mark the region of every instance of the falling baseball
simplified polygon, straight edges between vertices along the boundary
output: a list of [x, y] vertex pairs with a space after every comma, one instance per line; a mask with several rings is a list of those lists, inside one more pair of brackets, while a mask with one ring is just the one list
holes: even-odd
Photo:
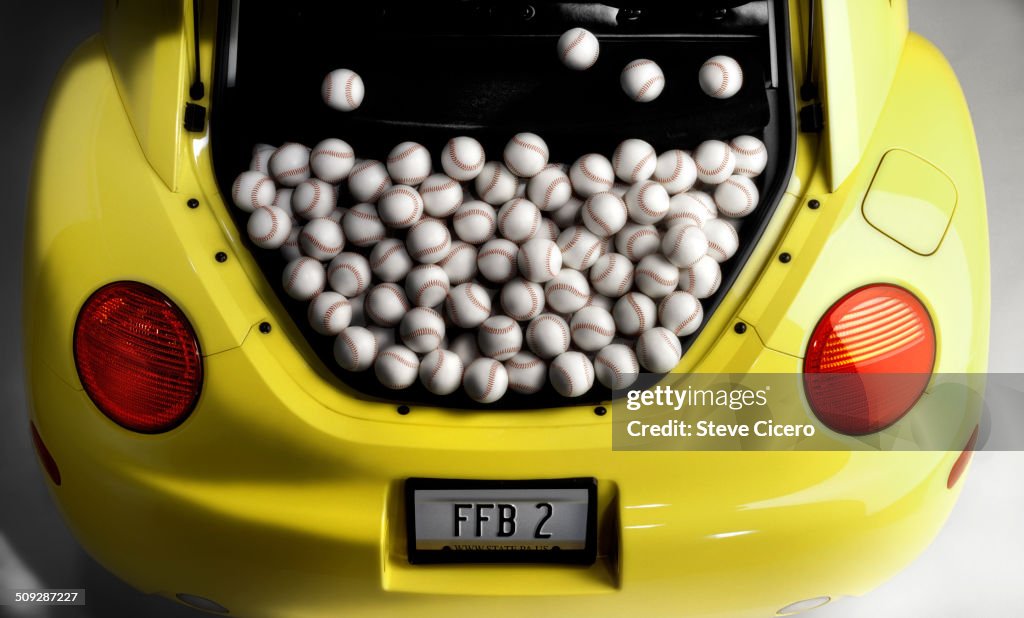
[[404, 290], [395, 283], [381, 283], [370, 289], [366, 296], [364, 303], [364, 312], [371, 321], [381, 326], [390, 327], [396, 326], [411, 308]]
[[730, 223], [719, 218], [706, 221], [703, 231], [707, 239], [708, 247], [707, 254], [720, 263], [727, 261], [737, 252], [739, 245], [739, 239], [735, 229]]
[[717, 217], [717, 209], [711, 196], [701, 191], [690, 191], [673, 196], [670, 200], [669, 211], [662, 223], [667, 229], [679, 224], [683, 223], [702, 228], [707, 220]]
[[742, 135], [733, 139], [729, 144], [736, 158], [736, 164], [734, 173], [752, 178], [759, 176], [765, 169], [768, 159], [766, 145], [759, 139], [749, 135]]
[[330, 218], [319, 218], [310, 221], [304, 226], [299, 237], [300, 247], [305, 255], [321, 261], [331, 260], [335, 257], [344, 249], [345, 241], [341, 227]]
[[565, 205], [572, 196], [572, 187], [571, 182], [567, 174], [557, 167], [547, 166], [530, 179], [527, 185], [527, 198], [543, 211], [553, 211]]
[[519, 247], [511, 241], [504, 239], [492, 239], [484, 244], [480, 249], [477, 255], [478, 272], [487, 280], [496, 283], [504, 283], [510, 280], [518, 274], [517, 260], [519, 251]]
[[325, 291], [315, 297], [308, 307], [307, 316], [310, 324], [315, 331], [323, 335], [335, 335], [339, 333], [350, 325], [352, 314], [349, 301], [342, 295], [332, 291]]
[[371, 367], [377, 355], [378, 348], [376, 340], [369, 330], [360, 326], [349, 326], [342, 331], [335, 340], [334, 349], [334, 355], [337, 363], [344, 369], [351, 371], [363, 371]]
[[618, 253], [609, 253], [600, 257], [589, 271], [591, 285], [598, 293], [608, 297], [616, 298], [620, 297], [632, 287], [634, 279], [634, 264], [625, 256]]
[[250, 213], [259, 208], [273, 205], [276, 195], [275, 183], [270, 177], [260, 171], [244, 171], [236, 179], [233, 185], [232, 196], [234, 204], [242, 210]]
[[616, 148], [613, 155], [613, 166], [616, 176], [625, 183], [635, 183], [647, 180], [652, 177], [657, 168], [658, 157], [652, 145], [641, 139], [627, 139], [620, 143]]
[[376, 160], [364, 160], [355, 164], [348, 177], [348, 187], [351, 194], [357, 202], [367, 202], [376, 203], [384, 192], [394, 184], [388, 175], [385, 165], [381, 162]]
[[330, 288], [348, 298], [360, 295], [368, 290], [371, 279], [371, 269], [368, 260], [360, 254], [349, 252], [340, 254], [332, 260], [328, 266], [327, 273]]
[[415, 382], [419, 371], [419, 359], [413, 351], [406, 347], [399, 345], [394, 345], [382, 350], [378, 355], [374, 364], [374, 371], [381, 384], [390, 389], [397, 390], [408, 388]]
[[654, 61], [647, 59], [639, 59], [631, 62], [624, 67], [620, 76], [620, 85], [627, 96], [631, 99], [638, 102], [649, 102], [655, 100], [663, 92], [665, 85], [665, 79], [663, 71]]
[[504, 363], [508, 376], [508, 386], [510, 390], [523, 394], [533, 394], [541, 390], [547, 381], [547, 364], [541, 359], [528, 351], [520, 351]]
[[656, 305], [652, 299], [643, 294], [635, 292], [630, 292], [621, 297], [614, 305], [612, 313], [616, 324], [620, 333], [627, 336], [634, 336], [644, 332], [655, 326], [657, 315]]
[[474, 328], [480, 325], [491, 315], [491, 300], [485, 289], [476, 283], [464, 283], [452, 288], [446, 300], [446, 309], [449, 317], [455, 325], [464, 328]]
[[405, 281], [405, 288], [408, 298], [415, 306], [424, 307], [435, 307], [444, 301], [450, 289], [450, 282], [448, 276], [442, 268], [435, 264], [416, 265], [407, 275]]
[[670, 371], [678, 365], [682, 355], [681, 345], [677, 336], [667, 329], [662, 327], [654, 327], [643, 333], [638, 339], [636, 345], [636, 354], [640, 364], [649, 371], [657, 373], [665, 373]]
[[447, 395], [456, 391], [462, 383], [464, 368], [462, 361], [457, 354], [449, 350], [435, 349], [426, 354], [420, 362], [419, 373], [420, 381], [428, 391], [437, 395]]
[[683, 150], [674, 149], [664, 152], [658, 156], [654, 173], [650, 178], [662, 185], [671, 196], [688, 191], [692, 188], [697, 178], [697, 171], [693, 158]]
[[589, 359], [582, 353], [574, 351], [568, 351], [557, 356], [551, 363], [549, 369], [549, 378], [552, 385], [559, 394], [566, 397], [578, 397], [583, 395], [592, 388], [594, 381], [594, 368]]
[[611, 344], [599, 351], [595, 358], [594, 367], [597, 380], [606, 387], [613, 390], [621, 390], [627, 388], [637, 379], [640, 369], [635, 353], [629, 346], [621, 344]]
[[543, 313], [530, 321], [526, 333], [526, 341], [531, 351], [541, 358], [548, 359], [563, 353], [568, 350], [570, 343], [570, 329], [564, 319], [551, 313]]
[[470, 281], [477, 274], [477, 251], [475, 247], [463, 241], [453, 241], [451, 250], [438, 264], [448, 276], [451, 285], [459, 285]]
[[478, 327], [478, 347], [483, 355], [501, 361], [509, 360], [522, 348], [523, 336], [522, 329], [515, 320], [507, 316], [496, 315], [488, 318]]
[[463, 386], [466, 393], [471, 399], [480, 403], [491, 403], [501, 398], [508, 389], [508, 375], [504, 366], [499, 361], [489, 358], [477, 358], [466, 368], [463, 378]]
[[715, 185], [720, 184], [726, 180], [732, 175], [735, 168], [736, 160], [732, 150], [727, 143], [716, 140], [708, 140], [698, 146], [693, 155], [698, 179], [705, 183]]
[[679, 268], [660, 255], [653, 254], [643, 258], [636, 266], [634, 276], [635, 286], [645, 295], [653, 299], [660, 299], [672, 293], [678, 286]]
[[615, 237], [615, 246], [616, 250], [634, 262], [638, 262], [644, 257], [659, 251], [661, 243], [661, 237], [654, 225], [643, 225], [629, 221]]
[[605, 309], [595, 306], [588, 306], [580, 309], [573, 316], [570, 323], [571, 338], [578, 348], [585, 351], [597, 351], [610, 344], [616, 333], [615, 323], [611, 314]]
[[327, 74], [322, 84], [321, 93], [323, 99], [326, 104], [334, 109], [345, 112], [355, 111], [361, 104], [365, 94], [365, 87], [360, 75], [349, 69], [342, 68], [334, 70]]
[[678, 337], [686, 336], [695, 332], [701, 324], [703, 319], [703, 310], [701, 302], [693, 295], [684, 291], [676, 291], [662, 299], [658, 307], [659, 324], [671, 331]]
[[291, 201], [293, 214], [297, 217], [308, 220], [326, 217], [335, 210], [337, 203], [336, 191], [333, 186], [322, 180], [315, 178], [310, 178], [300, 183], [294, 188]]
[[623, 228], [629, 218], [627, 208], [623, 200], [611, 192], [602, 192], [590, 196], [585, 202], [581, 212], [581, 219], [586, 228], [600, 238], [604, 238], [614, 235]]
[[409, 255], [404, 244], [399, 239], [385, 239], [374, 246], [369, 257], [369, 261], [372, 272], [383, 281], [392, 283], [397, 282], [404, 278], [413, 267], [413, 260]]
[[592, 153], [584, 155], [575, 161], [568, 172], [573, 187], [578, 195], [585, 198], [598, 193], [611, 190], [614, 184], [614, 171], [611, 162], [605, 157], [599, 154]]
[[295, 187], [310, 177], [309, 159], [310, 151], [306, 146], [296, 143], [286, 143], [277, 149], [271, 156], [268, 162], [269, 171], [277, 183], [284, 186]]
[[422, 264], [433, 264], [438, 262], [449, 253], [451, 245], [451, 239], [449, 231], [444, 222], [438, 219], [430, 218], [422, 218], [410, 228], [406, 237], [407, 250], [413, 259]]
[[280, 208], [272, 206], [256, 208], [249, 217], [247, 224], [247, 233], [252, 242], [260, 248], [269, 249], [280, 248], [287, 240], [293, 227], [291, 219], [286, 211]]
[[543, 287], [538, 283], [521, 278], [517, 278], [505, 284], [502, 289], [499, 300], [502, 308], [506, 315], [518, 321], [528, 321], [539, 315], [545, 307], [545, 303]]
[[483, 169], [485, 161], [485, 152], [482, 145], [475, 139], [467, 136], [459, 136], [449, 140], [444, 149], [441, 159], [443, 169], [448, 176], [461, 182], [473, 180], [480, 174]]
[[347, 241], [358, 247], [368, 247], [385, 239], [388, 232], [379, 217], [375, 205], [364, 203], [351, 207], [346, 213], [342, 221], [343, 232]]
[[433, 174], [424, 180], [419, 187], [419, 192], [424, 204], [425, 213], [430, 216], [440, 218], [451, 216], [463, 202], [464, 195], [461, 183], [445, 174]]
[[353, 148], [345, 141], [335, 138], [328, 138], [318, 143], [310, 153], [310, 167], [313, 174], [318, 178], [332, 184], [337, 184], [347, 178], [354, 165], [355, 157]]
[[472, 244], [481, 244], [493, 238], [497, 224], [497, 215], [494, 209], [490, 204], [474, 200], [466, 202], [459, 207], [452, 218], [452, 226], [457, 237], [465, 242]]
[[485, 163], [481, 172], [474, 181], [476, 192], [480, 199], [492, 205], [500, 205], [516, 197], [520, 184], [518, 177], [511, 172], [502, 162], [490, 161]]
[[522, 178], [531, 178], [541, 171], [548, 164], [549, 156], [549, 150], [547, 144], [540, 136], [533, 133], [524, 132], [514, 135], [505, 147], [503, 154], [504, 163], [511, 172]]
[[503, 237], [517, 244], [522, 244], [534, 237], [539, 229], [541, 217], [539, 209], [529, 200], [521, 198], [514, 198], [502, 206], [497, 213], [497, 229]]
[[288, 295], [295, 299], [308, 301], [323, 291], [326, 283], [326, 275], [324, 267], [318, 260], [307, 257], [300, 257], [286, 264], [283, 274], [283, 288]]
[[723, 99], [732, 97], [741, 89], [743, 81], [743, 72], [738, 62], [729, 56], [717, 55], [707, 60], [699, 70], [699, 83], [702, 90], [708, 95], [714, 98]]
[[589, 269], [601, 255], [601, 243], [598, 237], [582, 226], [573, 226], [562, 231], [556, 242], [562, 254], [562, 265], [580, 271]]
[[435, 310], [424, 307], [416, 307], [407, 312], [401, 319], [399, 327], [399, 335], [402, 341], [408, 348], [417, 353], [423, 354], [439, 348], [445, 335], [445, 326], [443, 318]]
[[583, 28], [576, 27], [568, 30], [559, 37], [557, 45], [557, 52], [563, 64], [572, 70], [581, 71], [591, 68], [597, 61], [600, 51], [599, 43], [595, 35]]
[[721, 283], [721, 269], [717, 261], [711, 255], [707, 255], [698, 260], [692, 267], [680, 269], [680, 289], [693, 295], [699, 299], [704, 299], [713, 295], [718, 289]]
[[395, 185], [384, 192], [380, 198], [378, 206], [378, 216], [386, 226], [397, 229], [409, 228], [422, 217], [424, 210], [422, 198], [418, 192], [410, 186], [404, 185]]
[[749, 177], [741, 175], [733, 175], [717, 187], [714, 194], [714, 198], [720, 212], [724, 215], [731, 217], [743, 217], [749, 215], [757, 206], [759, 202], [759, 193], [753, 182]]
[[666, 232], [662, 242], [662, 251], [666, 259], [676, 266], [682, 268], [689, 268], [708, 253], [709, 249], [708, 239], [702, 229], [686, 222], [675, 225]]

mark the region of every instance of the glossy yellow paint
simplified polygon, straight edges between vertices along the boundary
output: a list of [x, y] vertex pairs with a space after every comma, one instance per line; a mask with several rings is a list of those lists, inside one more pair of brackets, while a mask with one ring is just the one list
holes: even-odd
[[[957, 453], [643, 453], [610, 451], [612, 417], [597, 417], [586, 407], [501, 413], [420, 408], [400, 417], [389, 402], [368, 400], [344, 386], [317, 359], [292, 324], [244, 245], [217, 190], [205, 134], [176, 134], [177, 182], [167, 183], [126, 110], [144, 99], [143, 93], [123, 96], [99, 38], [77, 50], [59, 77], [44, 120], [33, 181], [25, 255], [25, 339], [32, 417], [62, 471], [63, 484], [52, 492], [76, 535], [97, 560], [140, 590], [170, 596], [180, 592], [208, 597], [245, 616], [428, 615], [477, 612], [510, 616], [537, 609], [572, 615], [668, 614], [762, 616], [804, 598], [863, 594], [914, 559], [941, 527], [960, 489], [946, 490], [946, 477]], [[975, 149], [949, 145], [973, 143], [969, 117], [951, 71], [934, 49], [912, 36], [864, 156], [838, 192], [829, 192], [829, 165], [813, 135], [800, 135], [791, 187], [742, 274], [678, 370], [799, 373], [805, 341], [821, 313], [844, 293], [869, 281], [891, 281], [908, 286], [925, 301], [938, 327], [940, 371], [984, 371], [987, 354], [988, 258], [980, 169]], [[490, 479], [592, 476], [599, 480], [601, 556], [592, 567], [488, 566], [410, 566], [405, 558], [401, 480], [413, 476]], [[207, 379], [196, 413], [176, 430], [157, 436], [134, 435], [107, 421], [82, 392], [71, 356], [71, 333], [80, 303], [96, 288], [122, 278], [156, 285], [178, 303], [195, 325], [205, 357]], [[897, 146], [924, 158], [953, 179], [961, 198], [943, 242], [931, 258], [913, 253], [867, 224], [861, 213], [862, 199], [884, 153]], [[184, 90], [180, 61], [170, 58], [153, 76], [176, 73]], [[957, 132], [958, 142], [928, 135], [937, 122]], [[210, 57], [214, 19], [205, 19], [203, 58]], [[738, 318], [752, 326], [743, 336], [730, 328]], [[275, 326], [268, 335], [254, 329], [263, 319]], [[789, 265], [775, 259], [782, 250], [794, 254]], [[225, 264], [212, 259], [218, 250], [229, 254]], [[811, 197], [822, 203], [817, 211], [805, 207]], [[193, 196], [201, 202], [194, 211], [184, 204]]]

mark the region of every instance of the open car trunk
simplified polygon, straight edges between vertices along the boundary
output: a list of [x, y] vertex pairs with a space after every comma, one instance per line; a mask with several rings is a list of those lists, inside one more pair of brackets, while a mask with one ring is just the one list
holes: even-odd
[[[448, 1], [332, 3], [225, 0], [222, 4], [211, 122], [211, 147], [221, 192], [228, 197], [235, 175], [247, 168], [255, 143], [300, 142], [311, 146], [331, 136], [352, 144], [357, 157], [383, 160], [397, 143], [415, 140], [437, 157], [448, 139], [461, 134], [479, 139], [491, 159], [500, 159], [506, 141], [518, 131], [541, 134], [550, 147], [551, 161], [570, 164], [588, 151], [610, 155], [621, 140], [640, 137], [660, 152], [674, 148], [693, 150], [701, 141], [749, 134], [763, 139], [769, 151], [768, 167], [755, 181], [761, 195], [760, 206], [739, 225], [740, 250], [722, 266], [722, 284], [715, 295], [703, 301], [705, 322], [727, 292], [781, 198], [790, 175], [795, 145], [794, 110], [787, 4], [781, 0], [742, 3], [714, 0], [631, 2], [617, 5], [452, 0]], [[315, 333], [306, 320], [307, 303], [292, 300], [282, 291], [281, 276], [285, 261], [279, 252], [250, 247], [270, 283], [323, 363], [360, 394], [392, 401], [464, 408], [483, 407], [459, 392], [439, 398], [417, 384], [400, 392], [386, 389], [372, 375], [347, 373], [333, 360], [333, 338]], [[667, 85], [659, 98], [643, 105], [628, 99], [618, 85], [621, 68], [636, 58], [653, 58], [664, 70]], [[723, 101], [702, 93], [696, 76], [703, 61], [717, 54], [732, 56], [743, 66], [745, 78], [740, 93]], [[343, 66], [359, 72], [368, 90], [358, 111], [344, 114], [324, 105], [319, 88], [326, 73]], [[590, 29], [601, 41], [600, 61], [587, 72], [569, 71], [558, 60], [555, 48], [559, 34], [576, 25]], [[611, 395], [598, 382], [584, 398], [566, 399], [548, 385], [537, 395], [508, 394], [488, 408], [521, 409], [601, 402]], [[232, 209], [244, 239], [247, 213]], [[354, 205], [342, 182], [338, 206]], [[681, 339], [684, 352], [700, 332]]]

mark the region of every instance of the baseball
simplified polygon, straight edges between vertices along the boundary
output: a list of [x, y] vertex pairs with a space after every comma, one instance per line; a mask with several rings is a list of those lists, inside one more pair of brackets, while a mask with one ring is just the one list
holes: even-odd
[[273, 206], [283, 209], [293, 221], [297, 221], [297, 218], [293, 210], [292, 199], [293, 201], [294, 188], [279, 188], [275, 193], [274, 199], [272, 203]]
[[636, 266], [634, 275], [635, 285], [642, 293], [653, 299], [663, 298], [673, 292], [678, 287], [679, 269], [659, 254], [653, 254], [643, 258]]
[[386, 238], [387, 230], [379, 217], [375, 205], [363, 203], [351, 207], [346, 213], [342, 220], [343, 232], [347, 241], [358, 247], [369, 247]]
[[439, 348], [445, 335], [445, 326], [443, 318], [433, 309], [422, 307], [416, 307], [407, 312], [401, 319], [399, 329], [399, 335], [403, 343], [412, 351], [423, 354]]
[[741, 89], [743, 81], [743, 72], [737, 61], [730, 57], [722, 55], [717, 55], [707, 60], [699, 70], [699, 83], [702, 90], [708, 95], [714, 98], [723, 99], [732, 97]]
[[393, 345], [381, 351], [377, 357], [374, 366], [375, 373], [381, 384], [388, 388], [398, 390], [407, 388], [415, 382], [419, 372], [419, 360], [416, 354], [405, 346]]
[[584, 354], [574, 351], [569, 351], [561, 354], [552, 361], [549, 368], [549, 378], [552, 385], [559, 394], [566, 397], [578, 397], [583, 395], [592, 388], [594, 381], [594, 368], [590, 361]]
[[656, 325], [657, 313], [656, 305], [652, 299], [640, 293], [631, 292], [624, 295], [616, 302], [612, 312], [616, 325], [620, 333], [627, 336], [634, 336], [644, 332]]
[[494, 209], [490, 204], [480, 201], [472, 200], [464, 203], [456, 211], [452, 220], [452, 226], [457, 237], [463, 241], [472, 244], [481, 244], [493, 238], [497, 224], [497, 216]]
[[557, 52], [563, 64], [570, 69], [580, 71], [589, 69], [596, 63], [600, 52], [600, 47], [596, 36], [586, 29], [577, 27], [568, 30], [559, 37], [557, 44]]
[[309, 222], [303, 227], [299, 237], [300, 247], [305, 255], [321, 261], [331, 260], [339, 254], [344, 247], [345, 242], [343, 234], [339, 225], [329, 218], [318, 218]]
[[528, 241], [521, 246], [517, 255], [517, 263], [520, 271], [526, 279], [533, 282], [542, 283], [549, 281], [556, 276], [561, 269], [563, 264], [562, 252], [556, 243], [544, 238], [535, 238]]
[[474, 179], [482, 172], [485, 162], [485, 153], [482, 145], [474, 138], [462, 136], [450, 139], [447, 143], [441, 158], [442, 168], [448, 176], [463, 183]]
[[418, 192], [410, 186], [402, 185], [395, 185], [384, 192], [380, 198], [378, 205], [378, 216], [386, 226], [397, 229], [409, 228], [422, 217], [424, 210], [422, 198]]
[[478, 272], [487, 280], [496, 283], [505, 283], [517, 275], [518, 271], [517, 261], [519, 248], [515, 243], [504, 239], [492, 239], [484, 244], [480, 249], [477, 255]]
[[567, 174], [557, 167], [547, 166], [529, 180], [527, 186], [527, 198], [543, 211], [553, 211], [565, 205], [572, 196], [572, 187], [571, 182]]
[[503, 237], [517, 244], [522, 244], [534, 237], [540, 228], [541, 215], [538, 207], [528, 200], [521, 198], [516, 198], [504, 204], [497, 213], [497, 228]]
[[700, 144], [694, 152], [693, 157], [695, 164], [698, 179], [707, 184], [715, 185], [720, 184], [732, 176], [735, 168], [736, 160], [732, 150], [727, 143], [716, 140], [709, 140]]
[[348, 176], [348, 188], [353, 198], [358, 202], [367, 202], [376, 203], [384, 192], [392, 186], [392, 182], [383, 163], [376, 160], [364, 160], [355, 164]]
[[337, 207], [325, 217], [329, 219], [340, 226], [349, 208], [343, 207]]
[[659, 324], [672, 332], [678, 337], [689, 335], [695, 332], [699, 327], [703, 319], [703, 310], [702, 305], [696, 297], [686, 291], [675, 291], [664, 298], [660, 303], [658, 309]]
[[564, 230], [559, 236], [556, 242], [562, 254], [562, 264], [566, 267], [581, 271], [589, 269], [601, 255], [601, 243], [599, 238], [582, 226], [573, 226]]
[[444, 222], [438, 219], [430, 218], [422, 218], [410, 228], [406, 237], [406, 243], [407, 249], [412, 258], [422, 264], [433, 264], [438, 262], [447, 255], [451, 247], [451, 239], [449, 231]]
[[243, 211], [250, 213], [259, 208], [273, 205], [277, 192], [273, 180], [264, 173], [257, 171], [244, 171], [236, 179], [233, 185], [232, 196], [234, 204]]
[[651, 179], [663, 186], [669, 195], [673, 196], [690, 190], [696, 182], [697, 176], [696, 166], [692, 157], [682, 150], [674, 149], [665, 152], [658, 156], [655, 169]]
[[335, 210], [337, 203], [336, 190], [331, 184], [316, 178], [310, 178], [297, 185], [292, 194], [292, 210], [295, 216], [308, 220], [326, 217]]
[[703, 257], [708, 254], [709, 246], [708, 238], [701, 229], [686, 222], [675, 225], [666, 232], [662, 242], [662, 251], [665, 257], [674, 265], [681, 268], [688, 268], [694, 265]]
[[405, 277], [413, 267], [413, 261], [409, 255], [404, 244], [399, 239], [385, 239], [374, 246], [370, 253], [369, 260], [372, 272], [383, 281], [393, 283], [399, 281]]
[[405, 281], [405, 288], [408, 298], [415, 306], [424, 307], [435, 307], [444, 301], [450, 290], [450, 283], [447, 273], [439, 266], [435, 264], [416, 265], [407, 275]]
[[704, 299], [713, 295], [718, 289], [721, 283], [721, 269], [717, 261], [711, 255], [707, 255], [698, 260], [692, 267], [680, 269], [680, 289], [693, 295], [699, 299]]
[[349, 252], [340, 254], [332, 260], [328, 266], [327, 273], [328, 279], [331, 289], [348, 298], [360, 295], [368, 290], [371, 279], [371, 269], [368, 260], [360, 254]]
[[285, 241], [281, 247], [281, 253], [285, 260], [289, 262], [303, 256], [299, 245], [299, 236], [301, 232], [302, 226], [297, 225], [293, 225], [291, 230]]
[[654, 224], [660, 221], [665, 217], [669, 210], [670, 198], [665, 188], [660, 184], [654, 181], [645, 181], [640, 183], [632, 185], [625, 195], [625, 203], [630, 219], [637, 223], [644, 225]]
[[632, 287], [634, 279], [634, 264], [625, 256], [618, 253], [608, 253], [597, 260], [590, 270], [590, 282], [595, 291], [607, 297], [616, 298], [620, 297]]
[[522, 329], [516, 321], [507, 316], [497, 315], [488, 318], [479, 326], [478, 335], [478, 347], [483, 355], [501, 361], [510, 359], [521, 350], [523, 339]]
[[332, 184], [337, 184], [347, 178], [354, 165], [355, 159], [354, 150], [347, 142], [333, 137], [322, 141], [315, 146], [310, 154], [310, 167], [313, 174], [318, 178]]
[[615, 300], [612, 298], [600, 294], [592, 293], [588, 299], [584, 307], [597, 307], [609, 312], [610, 313], [613, 308]]
[[570, 323], [571, 338], [578, 348], [585, 351], [598, 351], [611, 343], [616, 333], [615, 323], [613, 318], [607, 310], [596, 306], [588, 306], [580, 309], [573, 316]]
[[594, 367], [597, 380], [606, 387], [613, 390], [621, 390], [629, 387], [637, 379], [639, 372], [639, 365], [635, 354], [629, 346], [621, 344], [612, 344], [599, 351], [595, 358]]
[[386, 159], [386, 167], [389, 175], [394, 183], [400, 185], [415, 186], [423, 182], [432, 173], [432, 165], [430, 153], [421, 144], [414, 142], [403, 142], [393, 148]]
[[504, 163], [511, 172], [522, 178], [531, 178], [540, 172], [548, 164], [549, 156], [548, 146], [542, 138], [536, 134], [524, 132], [515, 135], [507, 144], [503, 153]]
[[491, 315], [491, 300], [485, 289], [476, 283], [463, 283], [451, 289], [445, 303], [448, 316], [455, 325], [464, 328], [475, 328], [484, 322]]
[[435, 349], [424, 356], [419, 366], [419, 377], [421, 382], [428, 391], [437, 395], [448, 395], [456, 391], [462, 383], [464, 368], [462, 361], [457, 354], [449, 350]]
[[714, 194], [714, 198], [719, 210], [723, 215], [731, 217], [743, 217], [749, 215], [757, 206], [759, 202], [759, 193], [753, 182], [749, 177], [741, 175], [733, 175], [717, 187]]
[[340, 333], [334, 342], [334, 357], [339, 366], [348, 371], [363, 371], [370, 368], [376, 358], [378, 349], [376, 340], [371, 332], [365, 328], [358, 326], [349, 326]]
[[550, 313], [542, 313], [531, 321], [527, 328], [526, 335], [526, 341], [531, 351], [541, 358], [548, 359], [559, 355], [568, 350], [570, 343], [570, 332], [569, 327], [563, 318]]
[[476, 262], [477, 252], [476, 247], [461, 241], [453, 241], [451, 250], [438, 264], [448, 276], [451, 285], [458, 285], [471, 281], [478, 271]]
[[324, 291], [326, 280], [326, 275], [324, 267], [318, 260], [307, 257], [300, 257], [293, 260], [286, 265], [283, 274], [282, 281], [285, 292], [294, 299], [308, 301]]
[[612, 160], [614, 172], [619, 179], [626, 183], [635, 183], [647, 180], [656, 172], [658, 158], [652, 145], [641, 139], [627, 139], [620, 143], [615, 149]]
[[661, 243], [661, 238], [656, 228], [652, 225], [643, 225], [629, 221], [615, 237], [615, 246], [616, 250], [634, 262], [638, 262], [644, 257], [659, 251]]
[[581, 272], [563, 267], [556, 276], [545, 284], [545, 294], [546, 304], [548, 308], [560, 313], [569, 314], [576, 312], [585, 305], [590, 295], [590, 286], [585, 276]]
[[681, 345], [677, 336], [667, 329], [660, 327], [654, 327], [640, 335], [636, 344], [636, 353], [639, 363], [649, 371], [656, 373], [665, 373], [670, 371], [678, 365], [682, 355]]
[[625, 66], [620, 76], [620, 85], [627, 96], [631, 99], [638, 102], [649, 102], [655, 100], [662, 92], [665, 86], [665, 79], [663, 71], [654, 61], [647, 59], [637, 59]]
[[552, 220], [550, 218], [542, 217], [540, 228], [535, 238], [538, 238], [548, 240], [555, 242], [562, 229]]
[[442, 218], [453, 215], [463, 202], [464, 195], [461, 183], [445, 174], [434, 174], [425, 179], [418, 189], [423, 201], [426, 214], [433, 217]]
[[269, 160], [276, 148], [272, 145], [259, 143], [253, 146], [252, 155], [248, 170], [261, 172], [265, 174], [269, 174]]
[[361, 104], [365, 94], [365, 87], [360, 75], [349, 69], [342, 68], [334, 70], [327, 74], [322, 84], [321, 94], [325, 104], [334, 109], [345, 112], [355, 111]]
[[592, 153], [584, 155], [575, 161], [571, 167], [569, 173], [571, 183], [577, 194], [585, 198], [595, 194], [611, 190], [614, 184], [614, 171], [611, 162], [605, 157], [599, 154]]
[[401, 287], [393, 283], [383, 283], [373, 286], [365, 297], [364, 306], [364, 313], [372, 322], [380, 326], [391, 327], [396, 326], [411, 308], [405, 293]]
[[739, 241], [735, 228], [725, 220], [716, 218], [708, 221], [703, 229], [708, 245], [707, 254], [720, 263], [727, 261], [738, 251]]
[[516, 197], [520, 183], [518, 177], [511, 172], [503, 163], [492, 161], [485, 163], [481, 172], [474, 181], [476, 192], [480, 199], [492, 205], [502, 204]]
[[352, 314], [350, 303], [343, 295], [330, 291], [325, 291], [315, 297], [308, 307], [307, 316], [310, 324], [315, 331], [323, 335], [337, 335], [350, 325]]
[[285, 210], [272, 206], [258, 208], [250, 214], [247, 224], [247, 233], [252, 242], [260, 248], [269, 249], [280, 248], [288, 240], [292, 227], [292, 221]]
[[457, 336], [451, 343], [448, 349], [459, 357], [463, 367], [467, 367], [475, 360], [481, 356], [476, 341], [476, 336], [472, 333], [464, 333]]
[[701, 191], [691, 191], [673, 196], [670, 200], [669, 211], [662, 223], [666, 228], [670, 228], [678, 224], [683, 223], [702, 228], [708, 220], [717, 217], [717, 209], [711, 196]]
[[295, 187], [310, 177], [309, 161], [310, 151], [306, 146], [296, 143], [286, 143], [277, 149], [271, 156], [268, 162], [269, 171], [277, 183], [284, 186]]
[[752, 178], [759, 176], [765, 169], [768, 159], [766, 145], [759, 139], [749, 135], [742, 135], [733, 139], [729, 144], [736, 158], [736, 163], [734, 173]]
[[517, 278], [505, 284], [502, 289], [500, 296], [500, 304], [505, 314], [519, 321], [528, 321], [539, 315], [543, 310], [545, 306], [543, 287], [538, 283], [521, 278]]
[[509, 390], [523, 394], [534, 394], [542, 389], [547, 380], [547, 367], [544, 361], [530, 352], [521, 351], [503, 363], [508, 374]]
[[548, 214], [550, 218], [561, 230], [573, 226], [578, 220], [578, 214], [582, 207], [583, 201], [574, 195], [562, 206]]
[[600, 238], [605, 238], [613, 235], [622, 229], [628, 218], [628, 212], [624, 201], [611, 192], [602, 192], [591, 196], [586, 200], [581, 212], [581, 219], [586, 228]]
[[501, 398], [505, 393], [508, 387], [508, 376], [505, 368], [499, 361], [489, 358], [477, 358], [465, 370], [463, 378], [463, 386], [467, 396], [480, 403], [491, 403]]

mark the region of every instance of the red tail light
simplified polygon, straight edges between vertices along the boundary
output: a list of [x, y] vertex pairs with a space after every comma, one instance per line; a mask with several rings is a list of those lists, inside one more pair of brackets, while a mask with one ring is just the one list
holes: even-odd
[[74, 333], [74, 355], [79, 376], [88, 395], [104, 414], [123, 427], [141, 433], [158, 433], [168, 431], [183, 422], [195, 407], [202, 385], [203, 369], [198, 343], [190, 323], [178, 307], [163, 294], [149, 286], [134, 282], [119, 282], [102, 287], [88, 299], [79, 314]]
[[921, 302], [907, 290], [892, 285], [876, 284], [853, 291], [834, 304], [825, 314], [812, 334], [804, 362], [804, 382], [809, 403], [820, 420], [831, 429], [850, 435], [861, 435], [878, 431], [898, 421], [919, 399], [931, 378], [936, 348], [935, 333], [929, 314]]

